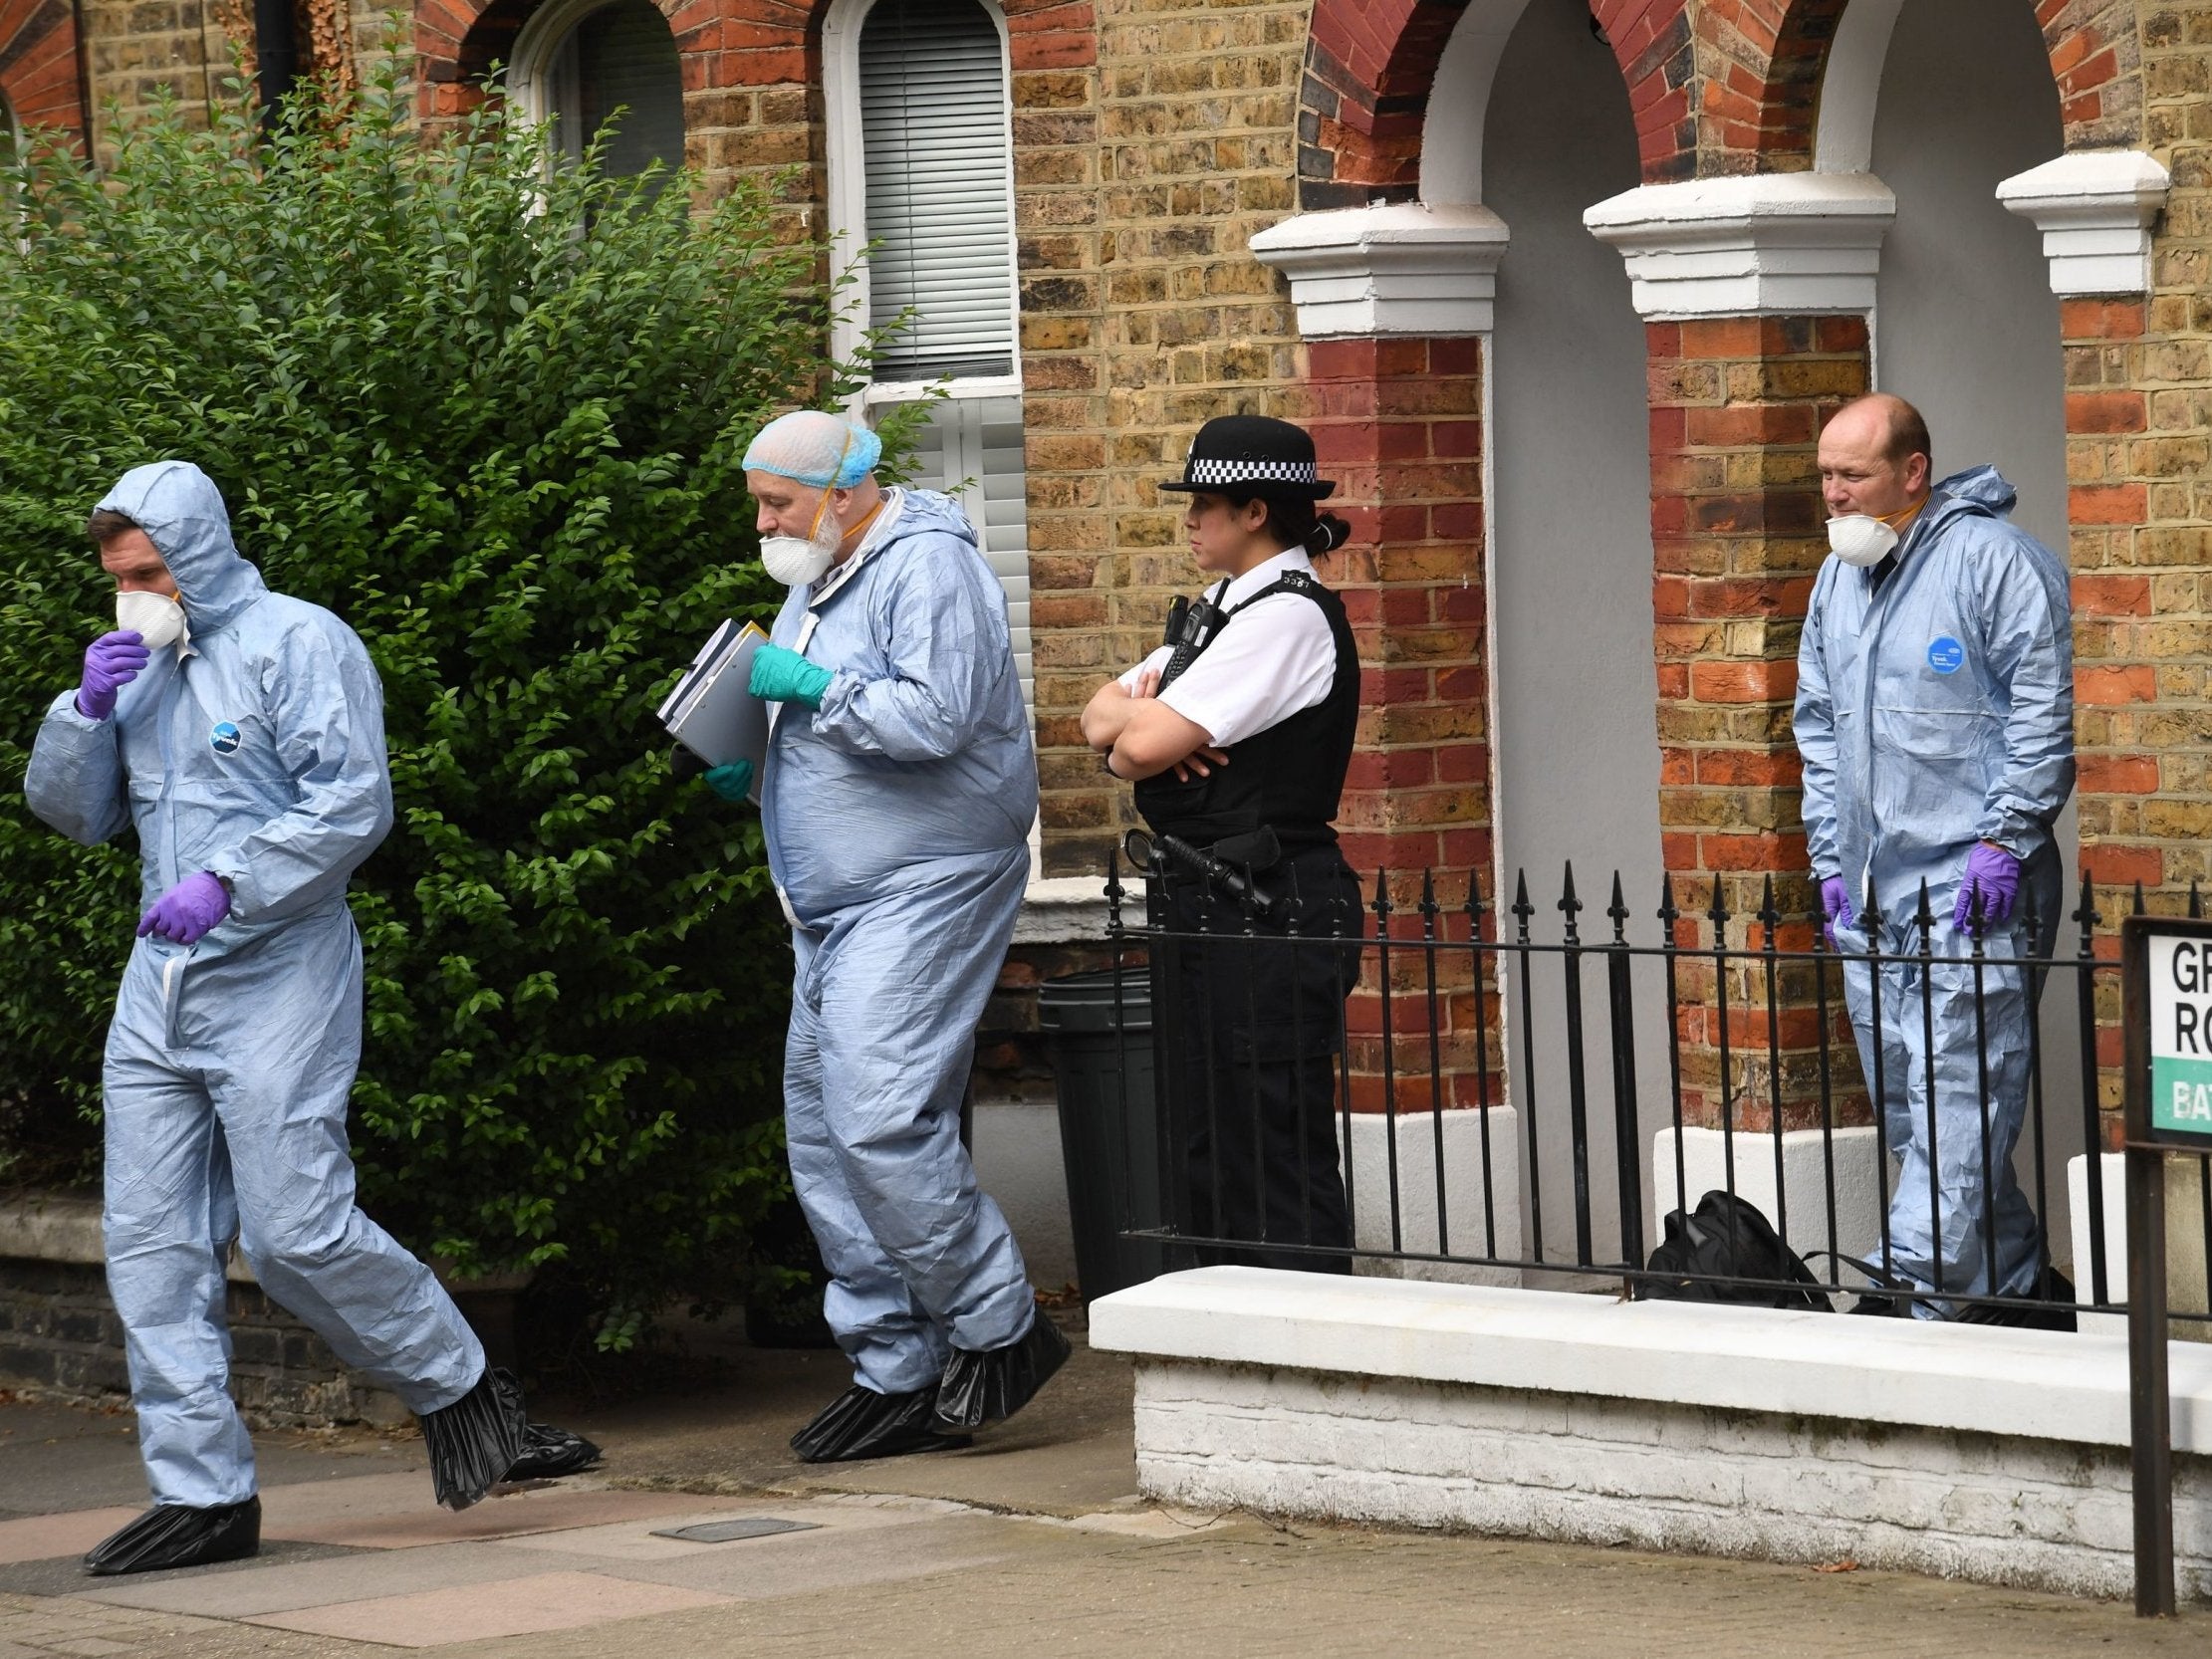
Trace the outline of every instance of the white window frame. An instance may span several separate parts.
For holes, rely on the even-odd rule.
[[[860,103],[860,44],[866,20],[880,0],[833,0],[823,22],[824,89],[827,119],[828,210],[833,260],[853,264],[856,277],[832,326],[832,352],[843,361],[860,347],[870,313],[867,265],[860,256],[866,245],[864,141]],[[861,415],[879,405],[922,400],[940,387],[951,397],[1020,396],[1024,389],[1021,367],[1018,237],[1010,234],[1007,273],[1013,325],[1009,341],[1011,371],[1002,375],[871,383],[854,396],[852,413]],[[1007,125],[1005,187],[1012,229],[1014,199],[1010,36],[1006,17],[997,0],[972,0],[990,17],[999,36],[1003,63],[1007,66],[1004,112]]]
[[[831,325],[833,356],[847,361],[860,349],[870,318],[869,272],[861,254],[867,244],[865,151],[860,95],[860,47],[864,26],[879,0],[833,0],[823,20],[823,68],[827,139],[829,244],[834,264],[852,266],[854,278]],[[1008,342],[1011,371],[1005,374],[866,383],[849,399],[849,415],[866,422],[878,408],[921,401],[939,392],[956,400],[1025,395],[1019,335],[1021,318],[1018,233],[1014,215],[1011,49],[1008,22],[999,0],[972,0],[990,17],[999,36],[1004,74],[1006,134],[1004,183],[1009,216],[1007,277],[1012,325]],[[1041,816],[1029,828],[1032,882],[1041,870]],[[1036,714],[1033,699],[1027,710],[1034,734]],[[1031,645],[1034,660],[1036,638],[1032,622]]]
[[[564,108],[573,112],[582,110],[581,79],[575,44],[578,30],[590,17],[614,4],[615,0],[550,0],[529,18],[517,36],[507,75],[507,95],[533,123],[551,122]],[[556,124],[553,135],[559,153],[568,160],[579,160],[590,135],[583,131],[579,119]]]

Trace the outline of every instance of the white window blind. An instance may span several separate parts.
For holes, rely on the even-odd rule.
[[[618,109],[620,121],[605,155],[608,173],[632,177],[657,160],[671,169],[683,165],[684,143],[681,74],[677,49],[665,17],[651,0],[616,0],[586,17],[563,44],[553,64],[554,105],[559,123],[558,138],[563,149],[573,157]]]
[[[1030,631],[1025,470],[1021,397],[1012,395],[943,399],[932,406],[932,419],[920,438],[912,482],[919,487],[942,491],[957,501],[979,533],[986,558],[1005,589],[1025,706],[1034,706],[1033,665]]]
[[[1008,89],[1004,49],[995,19],[973,0],[881,0],[868,14],[859,45],[860,111],[865,172],[865,236],[877,245],[868,262],[870,326],[891,328],[910,307],[914,315],[872,371],[879,382],[1009,374],[1014,367],[1014,298]]]

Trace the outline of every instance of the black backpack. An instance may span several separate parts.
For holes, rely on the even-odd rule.
[[[1649,1256],[1648,1271],[1659,1278],[1638,1281],[1633,1289],[1636,1299],[1678,1300],[1825,1311],[1834,1310],[1818,1280],[1786,1246],[1763,1213],[1742,1198],[1722,1190],[1706,1191],[1692,1212],[1672,1211],[1664,1221],[1664,1239]],[[1804,1289],[1778,1289],[1711,1281],[1716,1280],[1754,1280],[1795,1284]]]

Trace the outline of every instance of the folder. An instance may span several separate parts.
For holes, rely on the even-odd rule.
[[[712,768],[748,759],[754,768],[749,800],[758,806],[770,735],[770,705],[750,694],[748,683],[754,653],[770,636],[755,623],[726,620],[704,644],[681,679],[658,709],[658,718],[676,740]]]

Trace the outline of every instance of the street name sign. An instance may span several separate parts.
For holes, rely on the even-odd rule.
[[[2143,1022],[2148,1070],[2141,1130],[2153,1142],[2212,1148],[2212,928],[2180,919],[2129,918],[2142,953],[2142,1008],[2127,1010],[2128,1023]]]

